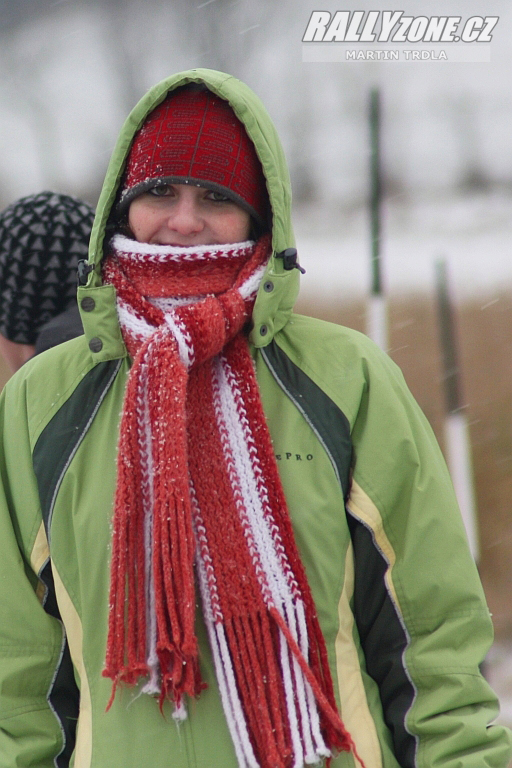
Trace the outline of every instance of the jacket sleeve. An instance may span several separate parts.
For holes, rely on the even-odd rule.
[[[37,490],[31,462],[31,454],[22,397],[10,395],[4,390],[0,402],[0,537],[3,546],[0,561],[0,747],[1,763],[7,766],[49,768],[65,764],[56,758],[64,753],[64,731],[52,705],[52,694],[58,684],[59,670],[65,655],[65,639],[60,621],[47,613],[42,605],[45,591],[31,564],[31,559],[44,563],[46,538],[42,529]]]
[[[369,674],[378,682],[385,720],[392,734],[396,758],[403,768],[479,768],[483,767],[506,768],[510,757],[510,735],[504,727],[491,724],[498,713],[498,701],[478,669],[492,642],[492,627],[476,567],[470,555],[463,524],[445,463],[430,427],[407,388],[399,370],[387,357],[372,349],[362,365],[363,386],[357,404],[352,403],[355,464],[351,494],[346,508],[355,552],[355,578],[354,611]]]

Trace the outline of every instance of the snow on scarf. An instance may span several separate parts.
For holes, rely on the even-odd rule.
[[[104,281],[115,285],[122,333],[134,364],[130,371],[121,420],[113,530],[109,627],[104,675],[114,680],[112,700],[119,682],[134,684],[145,677],[144,691],[173,701],[175,719],[186,718],[184,695],[198,696],[203,688],[194,625],[195,604],[194,561],[223,706],[240,767],[283,768],[317,762],[337,750],[348,750],[353,746],[337,712],[325,645],[305,572],[298,553],[266,423],[245,330],[270,251],[269,238],[238,244],[189,248],[140,244],[117,234],[103,268]]]

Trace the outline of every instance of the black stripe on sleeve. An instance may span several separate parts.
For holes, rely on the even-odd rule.
[[[68,768],[74,750],[76,738],[76,729],[79,712],[79,693],[74,674],[74,669],[63,625],[63,639],[61,653],[47,696],[48,703],[59,723],[62,732],[63,744],[61,751],[54,759],[55,768]],[[52,569],[50,560],[48,559],[40,572],[39,577],[46,589],[43,605],[46,612],[53,617],[61,621],[56,599]]]
[[[416,738],[407,731],[405,723],[407,714],[415,698],[415,690],[407,672],[404,661],[404,653],[408,645],[409,639],[395,606],[386,587],[384,578],[389,565],[376,544],[372,532],[347,509],[347,518],[354,549],[355,577],[354,600],[354,614],[366,660],[367,671],[378,684],[386,723],[393,737],[395,754],[402,768],[415,768]]]

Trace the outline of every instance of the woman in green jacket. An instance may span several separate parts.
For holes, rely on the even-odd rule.
[[[351,330],[292,314],[300,276],[291,228],[289,179],[278,137],[261,103],[246,86],[226,74],[198,69],[176,75],[152,88],[128,117],[111,160],[95,220],[88,259],[79,269],[79,305],[86,334],[29,362],[7,385],[2,397],[1,528],[0,754],[4,765],[114,768],[130,766],[286,767],[331,761],[332,765],[375,768],[508,766],[509,732],[494,724],[498,703],[478,670],[492,639],[491,624],[445,465],[430,429],[393,363],[366,338]]]

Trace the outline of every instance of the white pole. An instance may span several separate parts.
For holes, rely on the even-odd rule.
[[[387,351],[388,347],[387,320],[387,304],[386,297],[382,294],[371,294],[368,298],[367,334],[382,350]]]
[[[460,370],[453,308],[449,289],[446,265],[445,260],[439,260],[436,265],[437,277],[437,297],[440,339],[443,361],[443,373],[446,407],[445,426],[446,454],[447,462],[464,523],[472,555],[478,563],[479,549],[476,500],[474,490],[470,437],[461,394]]]
[[[476,505],[473,481],[473,475],[469,433],[467,419],[464,413],[460,412],[448,413],[445,420],[445,435],[448,466],[461,512],[467,535],[471,552],[475,561],[479,561],[479,540],[476,519]]]

